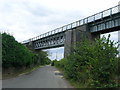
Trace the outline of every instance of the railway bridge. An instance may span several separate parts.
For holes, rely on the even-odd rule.
[[[36,50],[48,49],[53,48],[60,47],[64,46],[65,47],[64,54],[65,56],[70,52],[69,47],[69,46],[73,46],[76,42],[79,42],[83,40],[84,36],[94,40],[95,38],[99,38],[100,36],[100,34],[109,33],[109,32],[118,31],[120,30],[120,5],[117,5],[117,6],[110,8],[106,10],[100,12],[93,15],[80,20],[74,22],[64,26],[58,28],[53,30],[40,35],[29,39],[22,42],[24,45],[29,46],[33,49]]]

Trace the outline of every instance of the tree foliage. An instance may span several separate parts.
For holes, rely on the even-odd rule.
[[[99,39],[98,39],[94,42],[89,41],[91,40],[87,40],[87,39],[82,42],[81,42],[76,46],[78,47],[72,48],[72,53],[66,58],[68,59],[64,59],[56,63],[55,65],[61,67],[59,68],[64,68],[65,74],[66,77],[75,81],[83,85],[87,83],[88,86],[91,87],[118,87],[119,83],[115,78],[119,79],[118,78],[118,77],[120,74],[120,72],[118,70],[119,67],[118,64],[120,61],[120,59],[116,57],[118,53],[117,48],[115,45],[116,44],[115,42],[110,40],[110,34],[106,39],[103,35],[103,38]]]
[[[41,65],[46,64],[47,64],[51,61],[47,58],[47,54],[46,53],[42,51],[38,54],[33,53],[33,52],[26,47],[20,43],[17,42],[14,37],[8,34],[4,33],[2,35],[2,65],[4,68],[15,67],[21,67],[23,66],[28,67],[32,65],[39,64],[43,64]],[[39,61],[40,60],[42,61]]]
[[[51,60],[47,57],[48,55],[48,53],[44,51],[39,51],[38,55],[38,59],[41,65],[50,64],[51,62]]]

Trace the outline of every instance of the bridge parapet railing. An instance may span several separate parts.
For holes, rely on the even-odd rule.
[[[27,43],[31,41],[31,40],[34,41],[48,36],[53,35],[57,33],[58,33],[69,30],[70,29],[80,26],[86,24],[93,22],[100,19],[104,18],[108,16],[112,16],[112,15],[117,13],[120,12],[120,5],[117,5],[117,6],[110,8],[101,12],[100,12],[88,17],[77,21],[69,24],[67,25],[65,25],[61,27],[56,29],[43,34],[38,36],[25,41],[23,41],[23,43]]]

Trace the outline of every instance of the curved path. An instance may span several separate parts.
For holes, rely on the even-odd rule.
[[[62,76],[56,68],[48,65],[43,67],[42,67],[30,73],[14,78],[5,80],[3,80],[2,84],[3,88],[71,88],[71,87],[68,83]]]

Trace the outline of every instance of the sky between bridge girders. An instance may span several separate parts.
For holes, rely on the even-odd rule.
[[[5,31],[11,33],[16,39],[16,40],[20,42],[28,39],[34,37],[52,30],[62,26],[70,23],[84,18],[99,12],[109,8],[117,5],[119,0],[0,0],[0,32],[3,31]],[[113,36],[112,39],[117,40],[117,33],[113,33],[112,36]]]

